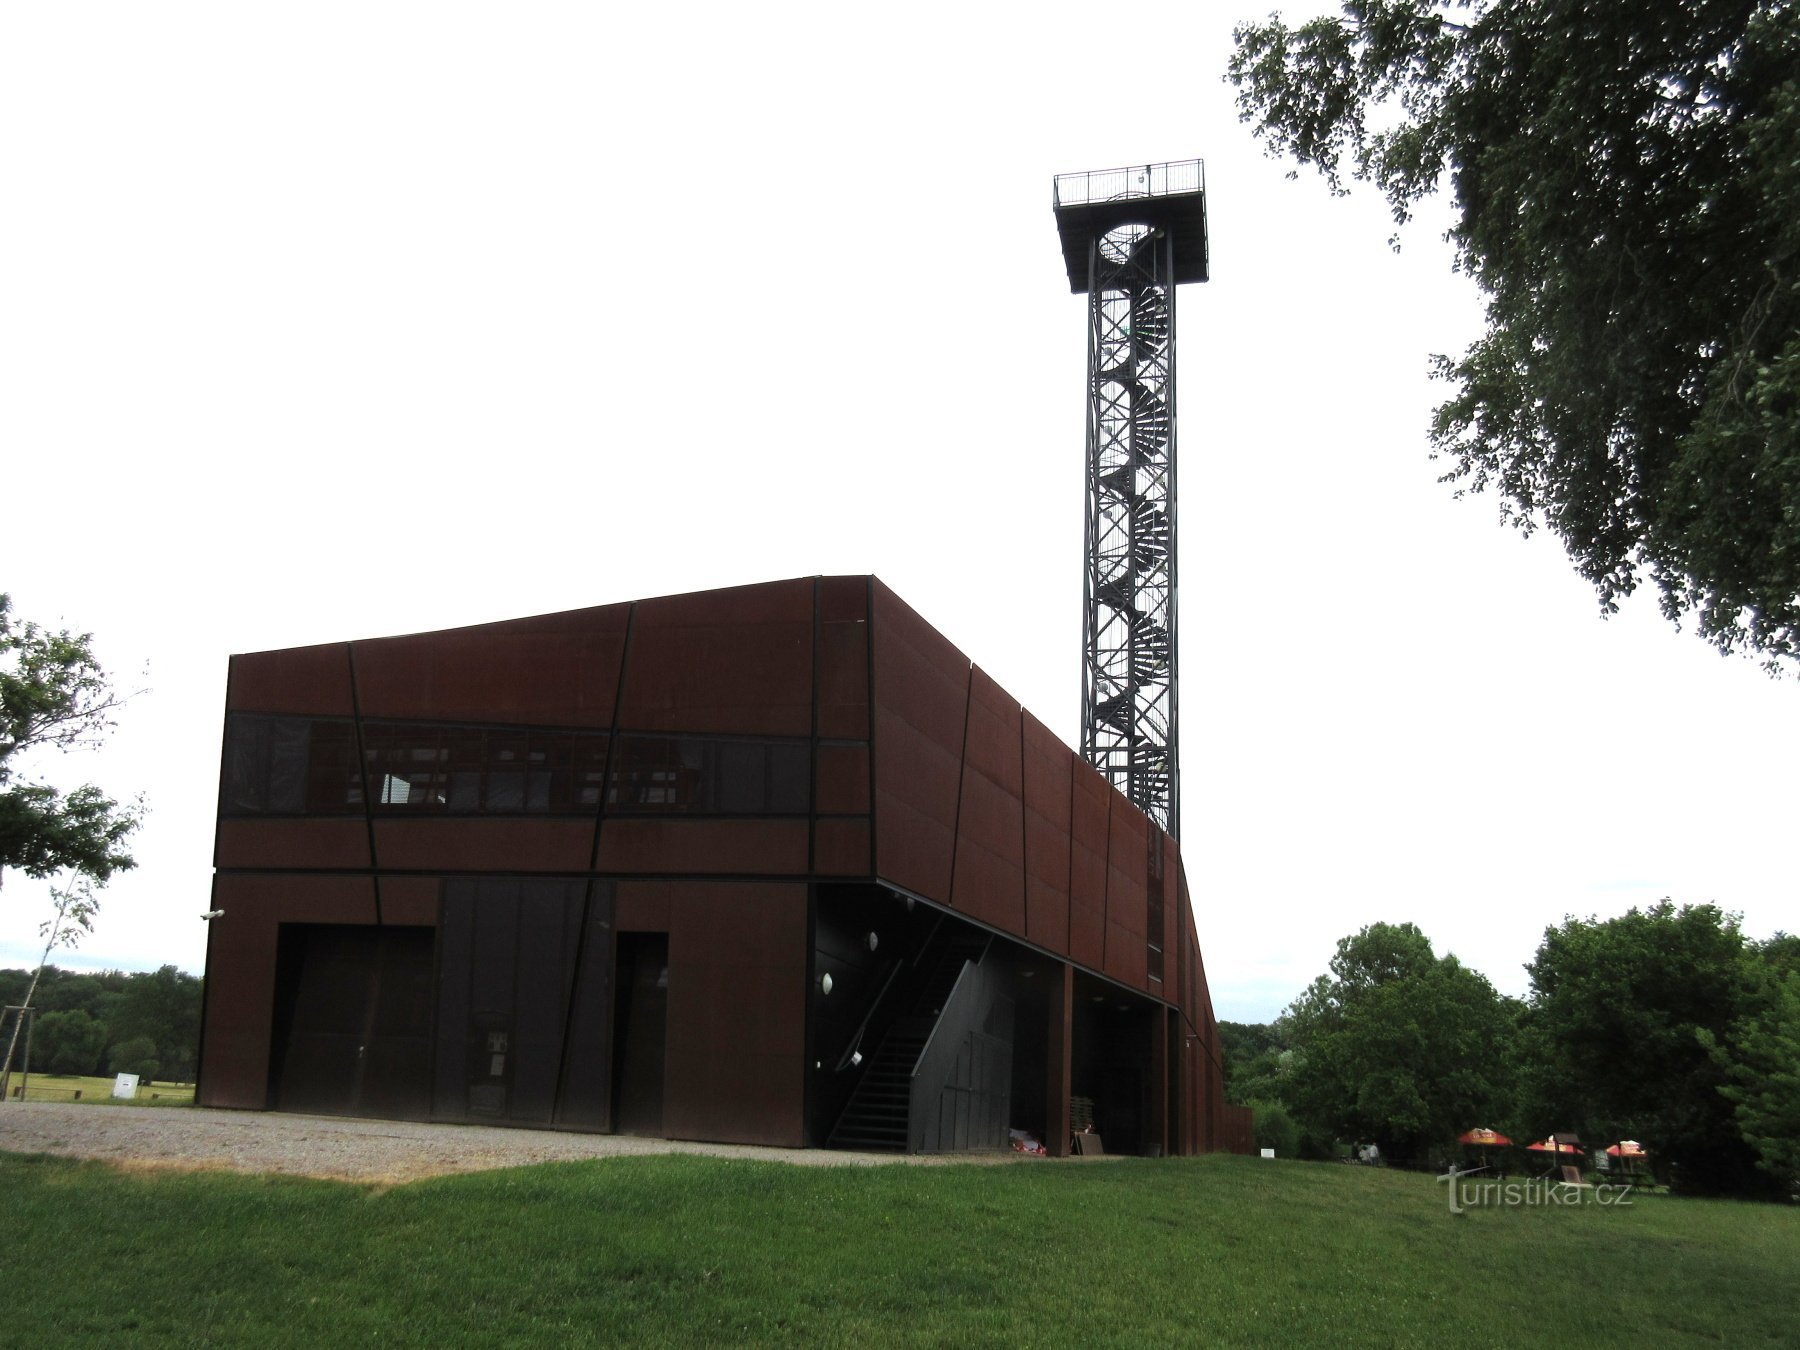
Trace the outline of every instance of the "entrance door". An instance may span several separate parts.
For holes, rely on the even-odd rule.
[[[274,1106],[285,1111],[423,1119],[429,1116],[434,933],[432,929],[325,925],[283,925],[280,937]]]
[[[657,1137],[662,1135],[668,987],[668,936],[660,933],[620,933],[617,937],[617,971],[614,1034],[614,1132]]]

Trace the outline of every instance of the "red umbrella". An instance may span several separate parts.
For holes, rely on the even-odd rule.
[[[1488,1147],[1501,1147],[1511,1145],[1513,1141],[1494,1130],[1484,1127],[1477,1127],[1467,1131],[1458,1137],[1459,1144]]]
[[[1648,1158],[1650,1152],[1635,1140],[1622,1140],[1605,1149],[1605,1154],[1610,1158],[1618,1159],[1618,1167],[1622,1176],[1632,1177],[1637,1174],[1635,1164]]]
[[[1534,1151],[1558,1154],[1566,1153],[1579,1155],[1584,1152],[1583,1148],[1574,1142],[1558,1142],[1554,1135],[1542,1141],[1534,1142],[1525,1146],[1530,1151]]]
[[[1528,1151],[1553,1154],[1557,1166],[1572,1167],[1577,1163],[1583,1151],[1576,1136],[1569,1133],[1558,1133],[1550,1136],[1544,1140],[1527,1145]],[[1569,1159],[1568,1165],[1562,1161],[1565,1157]]]

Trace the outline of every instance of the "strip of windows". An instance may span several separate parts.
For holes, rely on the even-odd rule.
[[[810,746],[806,741],[688,736],[621,734],[607,801],[609,813],[676,813],[718,815],[805,815],[810,796]]]
[[[810,805],[810,744],[804,740],[630,733],[619,737],[610,782],[607,771],[609,737],[606,733],[376,721],[363,723],[360,759],[354,723],[347,719],[231,714],[227,720],[221,812],[229,816],[358,814],[368,805],[378,815],[592,815],[604,807],[609,813],[759,816],[805,815]]]
[[[372,806],[378,814],[429,815],[590,814],[597,811],[605,775],[606,734],[399,723],[364,723],[364,750]]]

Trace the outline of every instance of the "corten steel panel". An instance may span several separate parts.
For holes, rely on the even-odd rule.
[[[227,707],[231,711],[327,716],[352,716],[353,705],[348,646],[342,642],[323,645],[231,656],[229,664]]]
[[[594,825],[591,819],[478,819],[442,817],[426,819],[376,819],[374,827],[378,864],[380,869],[501,872],[586,872],[592,852]]]
[[[822,819],[817,822],[814,846],[814,873],[821,876],[842,877],[866,877],[872,875],[871,832],[867,817]]]
[[[848,739],[867,739],[869,723],[868,696],[869,683],[868,622],[858,621],[825,621],[819,627],[818,682],[818,732],[822,737]]]
[[[1113,792],[1110,804],[1106,907],[1107,933],[1104,969],[1111,977],[1140,988],[1147,984],[1145,943],[1146,903],[1145,879],[1147,851],[1146,816],[1121,795]]]
[[[982,669],[975,667],[971,669],[964,754],[966,763],[982,773],[1017,801],[1022,795],[1022,707]]]
[[[1179,880],[1181,861],[1178,846],[1172,837],[1164,835],[1162,840],[1163,852],[1163,931],[1156,939],[1165,952],[1165,981],[1170,988],[1165,997],[1174,998],[1174,953],[1180,938],[1179,907],[1185,900],[1184,896],[1178,897],[1180,891]]]
[[[928,814],[899,797],[876,793],[876,872],[882,879],[943,904],[949,904],[950,876],[954,846],[954,828],[935,813]],[[878,763],[888,763],[878,756]]]
[[[354,643],[358,703],[363,717],[594,727],[610,724],[630,605],[621,604],[496,623]]]
[[[390,926],[437,926],[442,883],[439,877],[392,877],[378,877],[382,922]]]
[[[986,776],[970,767],[965,769],[952,900],[953,907],[982,922],[1022,937],[1025,933],[1022,807],[1018,797],[993,784]]]
[[[225,925],[239,913],[271,916],[278,922],[322,923],[348,925],[376,923],[373,879],[367,876],[322,875],[300,872],[260,874],[228,874],[217,877],[215,907],[227,911],[214,925]]]
[[[803,579],[639,601],[636,605],[618,724],[623,729],[806,736],[812,730],[812,677],[813,581]]]
[[[672,898],[664,1130],[668,1137],[797,1147],[803,1145],[807,975],[807,909],[805,886],[700,882],[681,885]]]
[[[368,827],[362,816],[326,819],[275,819],[231,818],[218,821],[214,866],[225,869],[244,868],[366,869],[371,866]]]
[[[613,873],[804,875],[807,870],[808,822],[803,819],[757,819],[729,820],[632,818],[612,817],[602,826],[598,870]]]
[[[870,579],[867,575],[850,576],[827,576],[819,579],[819,618],[825,623],[864,621],[868,616],[868,594]]]
[[[1032,942],[1061,955],[1069,954],[1069,934],[1071,754],[1039,720],[1026,711],[1022,721],[1026,896],[1026,935]]]
[[[1112,796],[1109,826],[1109,859],[1108,919],[1136,935],[1141,940],[1145,935],[1147,911],[1146,882],[1147,860],[1147,817],[1123,796],[1116,793]]]
[[[983,671],[975,667],[971,673],[952,905],[983,922],[1025,937],[1024,862],[1020,706]]]
[[[620,881],[615,886],[614,926],[619,932],[669,932],[671,920],[672,897],[680,883],[666,882]]]
[[[1071,756],[1072,822],[1070,917],[1070,955],[1073,960],[1094,970],[1103,967],[1105,931],[1107,832],[1113,790],[1094,768]]]
[[[1183,926],[1183,957],[1190,973],[1191,1001],[1187,1010],[1196,1026],[1202,1026],[1213,1011],[1193,913],[1189,900],[1184,873],[1177,871],[1177,894]]]
[[[964,728],[970,676],[969,660],[878,581],[873,583],[873,648],[876,863],[879,876],[937,902],[948,903],[953,859]]]
[[[874,587],[875,605],[873,640],[875,668],[875,697],[877,706],[898,715],[925,736],[959,756],[962,750],[971,668],[969,659],[877,580]]]
[[[1134,988],[1143,989],[1148,985],[1146,966],[1147,954],[1142,933],[1133,933],[1119,925],[1108,922],[1104,971],[1108,976]]]
[[[867,815],[870,807],[869,749],[866,743],[852,745],[820,744],[817,755],[816,809],[821,814]]]
[[[201,1106],[258,1109],[268,1106],[270,1050],[278,925],[274,914],[246,909],[231,925],[215,919],[209,931],[203,1052],[197,1101]],[[231,878],[220,878],[214,906],[229,907],[231,900],[219,900]]]
[[[238,874],[217,877],[213,894],[213,907],[225,912],[209,926],[208,979],[201,1105],[261,1109],[267,1106],[277,942],[280,922],[370,924],[375,921],[374,885],[369,877]]]

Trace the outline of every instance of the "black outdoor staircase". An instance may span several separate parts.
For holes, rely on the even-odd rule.
[[[992,939],[981,933],[955,934],[924,953],[906,992],[911,994],[907,1012],[894,1022],[862,1070],[860,1080],[827,1142],[828,1147],[862,1151],[907,1152],[913,1070],[966,963],[980,961]]]

